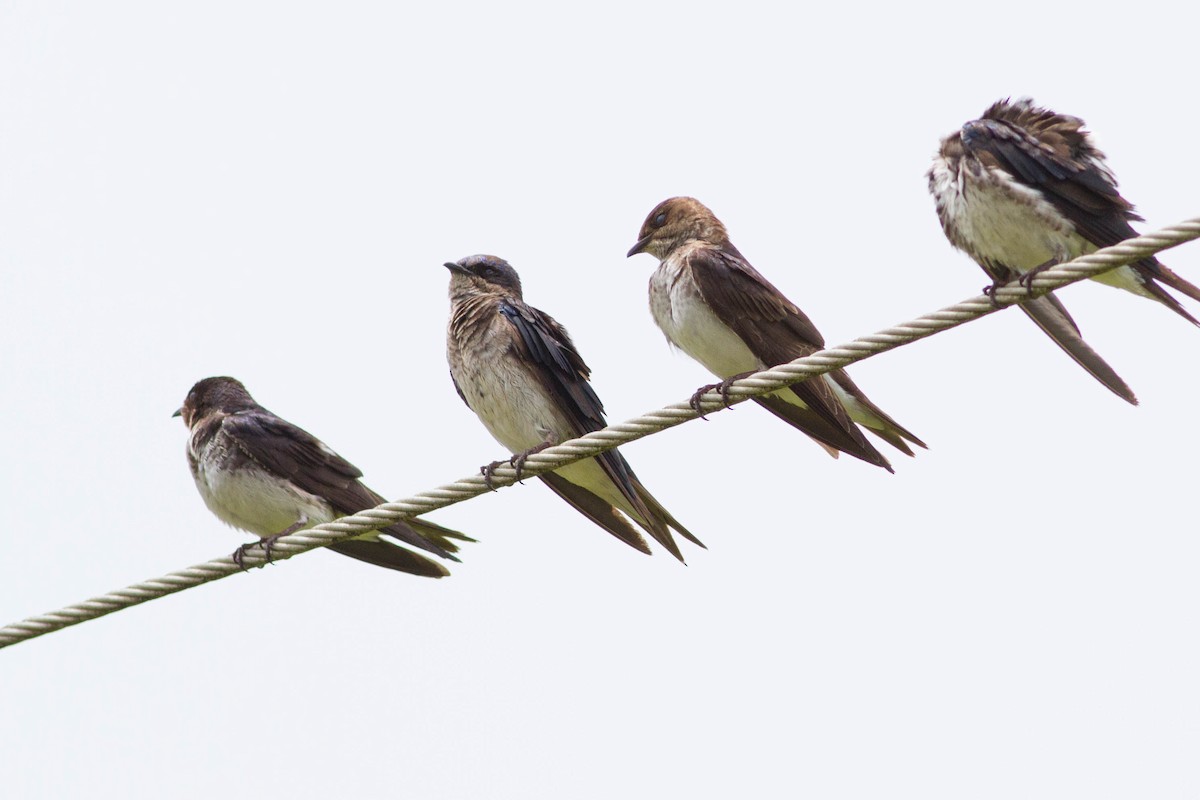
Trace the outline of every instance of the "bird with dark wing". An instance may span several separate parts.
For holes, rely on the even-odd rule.
[[[808,317],[752,266],[731,242],[725,227],[707,207],[692,197],[673,197],[657,205],[647,217],[628,256],[647,252],[661,261],[650,280],[649,294],[651,314],[668,341],[726,381],[813,354],[824,347],[823,337]],[[868,399],[844,370],[839,369],[755,399],[758,404],[811,437],[835,457],[840,451],[893,472],[891,464],[860,431],[859,425],[907,455],[914,455],[909,444],[924,448],[924,443]],[[723,384],[703,387],[698,394]]]
[[[980,116],[943,139],[928,174],[928,183],[946,239],[978,263],[997,286],[1019,278],[1026,281],[1041,270],[1138,235],[1130,223],[1142,219],[1119,193],[1115,179],[1081,119],[1037,106],[1030,98],[995,102]],[[1020,303],[1022,310],[1072,358],[1110,390],[1132,404],[1138,402],[1132,390],[1082,338],[1080,330],[1057,296],[1051,293]],[[1193,324],[1200,324],[1164,286],[1200,301],[1200,289],[1167,268],[1153,256],[1095,276],[1093,280],[1157,301]]]
[[[590,382],[590,372],[565,329],[549,315],[525,303],[519,277],[509,263],[495,256],[475,255],[444,264],[451,272],[450,293],[451,311],[447,334],[447,357],[456,391],[496,439],[514,454],[513,464],[519,467],[528,454],[605,427],[604,409]],[[645,488],[622,455],[615,449],[539,476],[551,489],[588,518],[625,543],[645,553],[651,552],[639,528],[683,562],[683,557],[671,531],[702,547],[702,543],[671,515]]]
[[[249,546],[263,545],[269,557],[271,543],[277,537],[374,507],[387,501],[361,483],[362,472],[312,435],[257,404],[240,381],[227,377],[210,377],[195,383],[177,413],[188,427],[187,459],[195,484],[206,505],[222,522],[260,536],[261,542],[241,547],[233,556],[240,565]],[[354,539],[328,544],[328,549],[372,564],[420,576],[440,578],[449,574],[442,564],[409,548],[415,548],[443,559],[457,561],[458,541],[475,541],[462,534],[415,517]]]

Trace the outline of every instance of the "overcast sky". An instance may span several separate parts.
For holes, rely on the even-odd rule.
[[[821,4],[791,11],[745,3],[553,5],[337,3],[1,3],[0,8],[0,460],[6,531],[0,563],[0,625],[231,552],[246,539],[205,510],[184,464],[185,426],[170,416],[198,378],[236,375],[263,405],[313,432],[365,471],[367,484],[394,499],[456,479],[505,454],[453,392],[443,356],[448,261],[480,251],[504,256],[521,272],[528,299],[570,328],[614,422],[686,397],[710,375],[666,344],[645,307],[653,257],[624,258],[647,212],[664,197],[690,193],[714,209],[748,259],[804,309],[835,344],[976,294],[987,278],[943,239],[923,177],[939,139],[1001,97],[1024,95],[1088,121],[1149,231],[1200,214],[1195,26],[1178,4],[1137,3],[1117,13],[1048,4]],[[266,798],[1195,797],[1200,791],[1196,375],[1200,331],[1147,300],[1092,283],[1060,293],[1087,337],[1139,394],[1137,409],[1111,395],[1012,310],[853,367],[864,391],[932,447],[887,473],[849,458],[834,461],[801,435],[749,404],[622,448],[647,487],[710,548],[686,548],[689,565],[627,549],[533,481],[431,515],[478,538],[446,581],[419,580],[318,551],[0,651],[0,748],[5,798]],[[1200,283],[1200,245],[1184,245],[1163,261]]]

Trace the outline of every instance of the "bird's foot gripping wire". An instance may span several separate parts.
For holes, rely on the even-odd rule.
[[[708,419],[702,411],[702,397],[710,391],[719,390],[725,408],[729,410],[731,401],[729,392],[731,384],[754,373],[750,371],[731,376],[720,382],[706,385],[699,388],[691,397],[689,401],[690,407],[698,414],[700,419]]]
[[[235,564],[244,571],[248,570],[244,564],[244,560],[251,547],[260,547],[265,553],[265,563],[272,563],[273,548],[276,541],[301,529],[307,525],[307,519],[302,519],[277,534],[259,539],[259,541],[245,544],[234,551],[231,557]]]
[[[1001,279],[997,279],[991,284],[982,288],[981,293],[990,299],[994,308],[999,308],[1000,304],[996,296],[997,290],[1008,282]]]
[[[1037,275],[1054,266],[1060,263],[1059,259],[1051,259],[1035,267],[1024,273],[1019,277],[1018,281],[1020,285],[1025,287],[1029,295],[1033,295],[1033,281]]]
[[[494,461],[480,468],[480,472],[483,476],[487,487],[492,491],[496,490],[493,481],[496,468],[503,464],[513,467],[516,473],[515,481],[520,484],[524,467],[529,456],[542,451],[551,446],[551,442],[547,441],[514,455],[508,459]]]

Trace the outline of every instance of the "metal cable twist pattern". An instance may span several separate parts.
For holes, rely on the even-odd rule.
[[[993,298],[980,295],[921,317],[732,382],[728,394],[731,405],[896,348],[998,311],[1035,295],[1039,295],[1200,237],[1200,218],[1194,218],[1050,268],[1034,277],[1029,289],[1014,282],[997,289]],[[0,648],[240,572],[228,555],[0,628]],[[280,538],[273,547],[273,561],[280,561],[339,540],[372,531],[396,521],[461,502],[490,491],[480,474]],[[686,400],[530,455],[523,468],[523,477],[532,477],[697,418],[699,414]],[[719,390],[711,390],[700,401],[701,410],[708,414],[726,407]],[[516,475],[512,467],[504,464],[495,470],[493,484],[498,487],[514,484]],[[266,563],[262,552],[250,551],[244,560],[249,568]]]

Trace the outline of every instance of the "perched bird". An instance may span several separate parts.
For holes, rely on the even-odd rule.
[[[1080,119],[1036,106],[1030,98],[1000,101],[944,139],[928,173],[928,183],[943,230],[950,243],[973,258],[994,282],[989,290],[1019,277],[1025,284],[1041,270],[1138,235],[1129,222],[1142,220],[1117,190],[1117,183]],[[1021,308],[1074,360],[1120,397],[1136,405],[1136,397],[1120,377],[1082,339],[1078,328],[1058,298],[1050,293],[1022,303]],[[1096,276],[1092,279],[1158,301],[1195,325],[1199,323],[1164,289],[1164,285],[1200,301],[1200,290],[1151,257]]]
[[[504,260],[490,255],[474,255],[443,265],[451,271],[450,289],[451,311],[447,334],[447,356],[452,379],[460,397],[501,444],[515,454],[511,462],[519,470],[528,454],[605,427],[603,405],[589,382],[590,372],[567,332],[555,319],[524,302],[521,283],[516,271]],[[630,519],[682,562],[683,558],[670,530],[703,547],[645,488],[620,453],[612,450],[538,476],[556,493],[583,514],[622,541],[647,554],[651,550]],[[484,469],[487,476],[499,461]]]
[[[725,227],[706,206],[691,197],[674,197],[660,203],[648,215],[628,256],[646,252],[662,262],[650,278],[649,293],[651,313],[668,340],[725,381],[701,389],[693,399],[694,404],[705,390],[727,387],[733,379],[814,353],[824,347],[824,340],[810,319],[747,261],[730,240]],[[866,439],[856,422],[907,455],[914,455],[908,443],[924,448],[925,444],[870,401],[843,370],[839,369],[754,400],[822,445],[835,458],[840,451],[893,472],[888,460]]]
[[[221,521],[260,536],[263,541],[239,548],[232,557],[240,566],[249,546],[262,545],[270,559],[270,545],[276,538],[373,507],[386,501],[359,481],[363,473],[309,433],[259,406],[239,381],[229,377],[210,377],[195,383],[178,412],[189,429],[187,459],[194,481],[206,505]],[[452,561],[458,548],[454,540],[475,541],[467,536],[420,519],[408,519],[359,538],[331,544],[328,549],[375,565],[437,579],[450,573],[440,564],[383,538],[388,537]]]

